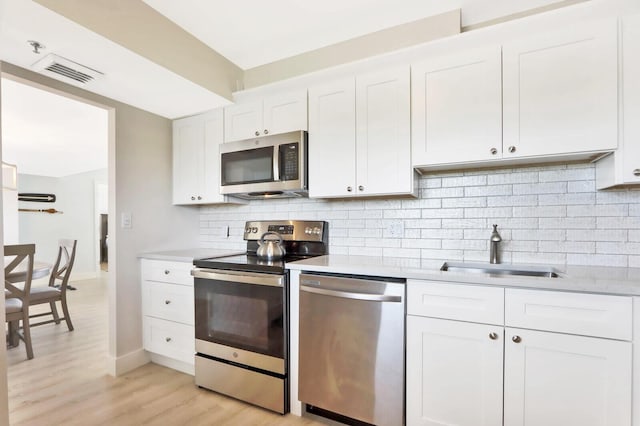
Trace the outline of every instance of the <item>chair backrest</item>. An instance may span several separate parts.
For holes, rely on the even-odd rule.
[[[77,240],[67,239],[61,239],[58,241],[59,247],[57,258],[50,275],[49,286],[52,286],[56,284],[56,280],[61,280],[60,287],[61,291],[65,291],[74,262],[76,252]]]
[[[5,262],[4,272],[5,280],[5,289],[10,292],[10,296],[17,297],[23,300],[23,303],[28,303],[33,272],[35,248],[35,244],[23,244],[19,245],[4,245],[4,253],[5,259],[8,257],[14,257],[7,263]],[[22,289],[12,284],[18,282],[25,282]],[[23,266],[19,268],[17,267],[24,262],[25,258],[27,261],[26,267]]]

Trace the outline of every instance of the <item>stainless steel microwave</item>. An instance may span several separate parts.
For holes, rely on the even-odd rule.
[[[307,170],[307,131],[297,131],[278,135],[271,135],[253,139],[227,143],[220,145],[221,179],[221,193],[245,199],[284,198],[293,197],[306,197],[308,193],[307,181],[308,177]]]

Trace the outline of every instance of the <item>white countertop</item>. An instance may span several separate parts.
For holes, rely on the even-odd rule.
[[[445,261],[432,259],[412,259],[346,255],[325,255],[286,264],[288,269],[321,272],[328,272],[346,274],[455,282],[469,284],[494,285],[505,287],[517,287],[539,289],[640,296],[640,268],[542,265],[536,266],[551,266],[560,271],[560,277],[556,278],[507,275],[493,275],[480,273],[448,272],[438,270]]]
[[[244,254],[244,251],[225,249],[197,248],[192,249],[185,249],[143,253],[138,255],[138,258],[157,260],[163,260],[181,262],[193,262],[193,260],[214,257],[220,257]]]

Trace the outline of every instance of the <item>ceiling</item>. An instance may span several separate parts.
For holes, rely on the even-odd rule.
[[[108,132],[108,111],[100,108],[2,77],[1,83],[2,119],[2,153],[3,161],[18,165],[18,173],[55,177],[60,177],[94,170],[107,168]]]
[[[294,0],[118,0],[112,6],[121,14],[132,4],[147,5],[149,13],[163,14],[175,28],[192,35],[211,49],[245,70],[391,27],[455,9],[461,8],[462,26],[469,26],[555,3],[566,4],[582,0],[330,0],[316,1]],[[0,0],[0,60],[34,71],[33,64],[50,52],[105,73],[103,77],[85,86],[71,83],[87,90],[170,119],[191,115],[229,104],[226,98],[196,83],[194,79],[177,73],[77,23],[32,0]],[[106,144],[99,117],[105,112],[78,102],[3,79],[3,150],[6,161],[18,163],[21,173],[61,176],[106,166]],[[34,53],[26,40],[37,40],[46,46],[40,54]],[[59,4],[75,5],[71,0],[42,2],[53,8]],[[170,46],[175,50],[182,46]]]
[[[142,0],[146,3],[243,69],[248,69],[388,28],[460,8],[462,12],[462,27],[467,26],[558,2],[561,0],[324,0],[320,1],[298,0],[219,0],[215,1],[199,0]]]

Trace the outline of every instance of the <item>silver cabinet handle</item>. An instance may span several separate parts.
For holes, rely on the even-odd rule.
[[[515,335],[512,337],[512,341],[515,343],[520,343],[522,339],[521,338],[520,336],[516,335]]]
[[[350,186],[348,186],[347,189],[348,192],[352,192],[352,187]]]
[[[359,191],[363,191],[364,190],[364,186],[362,185],[361,185],[358,187]]]
[[[170,270],[164,270],[164,274],[167,275],[171,274],[170,273]]]
[[[167,342],[171,342],[172,339],[170,337],[166,337],[165,340]]]
[[[497,150],[495,147],[490,149],[490,153],[493,155],[496,155],[498,151]]]
[[[494,332],[490,332],[492,333],[489,333],[489,338],[492,340],[497,340],[498,338],[498,334]]]
[[[166,300],[163,302],[167,305],[168,305],[172,302],[170,300]]]
[[[198,200],[202,200],[202,197],[201,196],[197,196],[197,197]]]
[[[260,132],[259,131],[255,131],[255,136],[259,136],[260,134]]]
[[[191,200],[195,200],[195,196],[191,196]]]
[[[516,152],[516,147],[514,146],[509,146],[508,149],[509,152],[512,153]]]
[[[264,132],[265,135],[269,133],[268,129],[265,129]]]
[[[640,169],[634,169],[633,172],[634,176],[640,176]]]
[[[348,292],[307,286],[301,284],[300,290],[305,292],[348,299],[353,299],[357,300],[381,302],[402,302],[402,296],[359,293]]]

